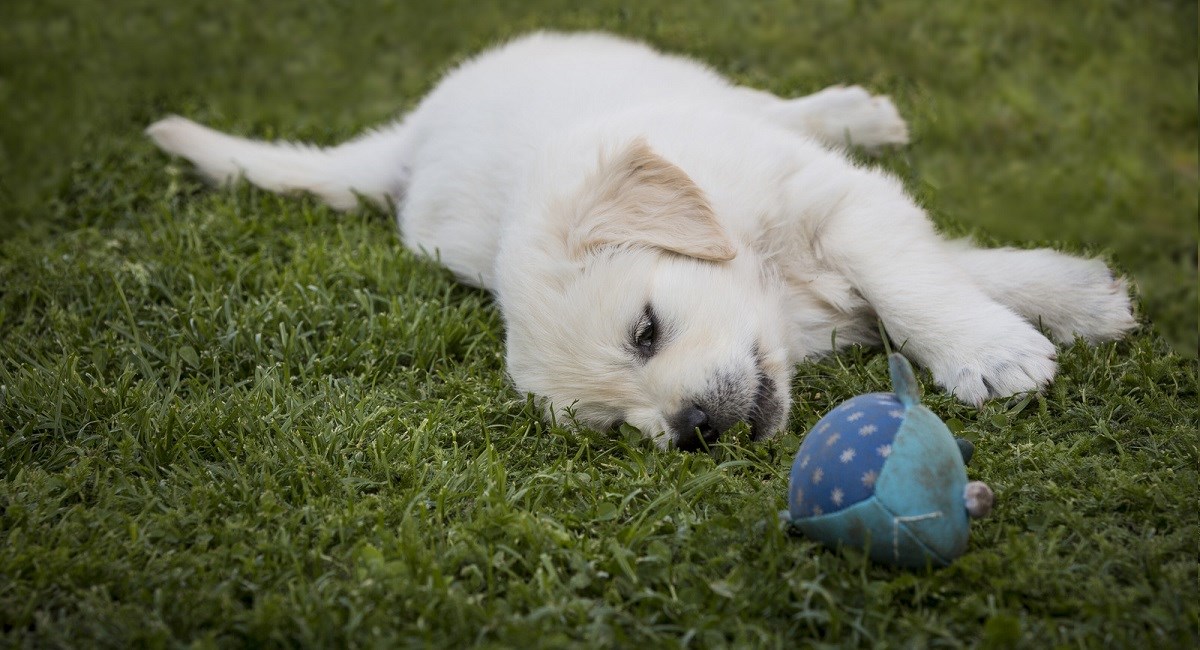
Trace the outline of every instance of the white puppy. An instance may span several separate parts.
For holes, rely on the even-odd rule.
[[[792,101],[734,85],[695,61],[663,55],[644,46],[603,35],[537,33],[483,54],[450,73],[411,114],[393,124],[333,148],[250,141],[218,133],[177,116],[164,119],[147,130],[162,149],[193,161],[204,175],[224,183],[242,177],[272,191],[310,191],[337,209],[354,209],[360,198],[396,206],[405,243],[414,251],[439,257],[462,281],[494,291],[506,322],[508,371],[517,389],[540,397],[548,412],[600,429],[627,421],[665,447],[694,448],[746,420],[755,439],[774,435],[786,424],[791,370],[798,361],[852,343],[878,343],[877,318],[906,354],[929,369],[937,382],[968,403],[1042,388],[1055,376],[1055,347],[1037,327],[1059,342],[1113,340],[1135,326],[1125,284],[1102,263],[1044,250],[982,250],[942,240],[896,178],[850,162],[839,150],[846,144],[873,147],[907,142],[907,128],[890,101],[855,87],[836,87]]]

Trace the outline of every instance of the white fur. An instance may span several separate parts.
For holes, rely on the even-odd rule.
[[[338,209],[352,208],[360,196],[377,203],[394,202],[407,246],[437,258],[465,282],[494,290],[506,321],[509,372],[518,389],[541,396],[550,411],[598,428],[628,421],[662,444],[688,441],[690,418],[702,411],[714,436],[736,420],[751,420],[757,437],[772,435],[784,426],[793,364],[845,344],[877,342],[876,317],[906,354],[930,369],[936,381],[969,403],[1044,387],[1055,376],[1054,345],[1033,325],[1037,323],[1058,341],[1115,339],[1135,326],[1125,285],[1101,263],[1049,251],[981,250],[942,240],[896,179],[881,171],[857,166],[839,152],[845,144],[870,148],[907,143],[907,127],[890,101],[855,87],[835,87],[791,101],[732,84],[702,65],[606,35],[537,33],[488,52],[455,69],[402,121],[332,149],[255,142],[224,135],[175,116],[147,129],[161,148],[192,160],[209,178],[226,183],[240,176],[273,191],[311,191]],[[651,312],[659,325],[651,355],[639,355],[635,338]]]

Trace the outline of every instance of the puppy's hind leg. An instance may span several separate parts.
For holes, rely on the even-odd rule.
[[[902,145],[908,142],[908,127],[889,98],[881,95],[874,96],[860,86],[832,86],[816,93],[799,98],[770,103],[766,110],[769,118],[787,127],[815,137],[827,145],[835,147],[856,146],[870,150],[889,145]]]
[[[966,242],[958,241],[947,244],[955,263],[968,273],[989,296],[1015,311],[1033,324],[1041,327],[1058,343],[1071,343],[1077,335],[1090,343],[1118,339],[1136,327],[1126,280],[1118,277],[1100,260],[1079,258],[1048,249],[1022,250],[1009,248],[983,249],[973,247]]]

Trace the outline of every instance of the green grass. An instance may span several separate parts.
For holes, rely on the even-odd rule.
[[[17,2],[0,5],[0,640],[12,646],[259,645],[734,646],[854,645],[1193,647],[1199,642],[1200,452],[1196,357],[1197,74],[1194,2],[861,2],[657,4],[539,0],[508,9],[475,3]],[[843,398],[889,387],[884,356],[856,349],[798,368],[790,431],[766,444],[748,444],[744,431],[708,454],[661,452],[630,436],[545,425],[503,379],[501,320],[486,294],[454,284],[448,273],[405,252],[387,214],[339,216],[308,199],[280,198],[245,188],[214,192],[154,150],[139,132],[153,118],[176,111],[236,132],[334,142],[412,105],[450,64],[496,40],[537,26],[610,29],[699,57],[740,81],[788,95],[858,81],[893,96],[916,136],[913,147],[884,157],[946,230],[1004,244],[1044,244],[1104,255],[1135,280],[1143,329],[1120,344],[1062,349],[1060,379],[1042,396],[970,409],[927,385],[927,404],[978,447],[970,472],[998,491],[993,517],[974,523],[969,553],[946,570],[916,574],[872,565],[856,552],[829,552],[778,527],[791,459],[807,426]]]

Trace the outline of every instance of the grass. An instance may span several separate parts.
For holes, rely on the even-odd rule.
[[[1200,488],[1196,356],[1196,5],[1170,2],[984,3],[853,2],[652,4],[539,0],[513,8],[475,3],[9,2],[0,11],[0,496],[0,639],[9,646],[593,646],[852,645],[1195,647]],[[807,426],[845,397],[888,387],[885,357],[859,349],[799,366],[788,434],[766,444],[749,444],[743,432],[708,454],[661,453],[632,436],[545,425],[503,379],[501,320],[486,294],[454,284],[446,272],[405,252],[387,214],[337,215],[308,199],[280,198],[245,188],[215,192],[151,149],[139,129],[166,111],[179,112],[237,132],[334,142],[412,105],[447,66],[499,38],[539,26],[611,29],[702,58],[742,82],[790,95],[849,80],[892,95],[913,126],[915,145],[880,162],[902,176],[944,229],[999,244],[1045,244],[1104,255],[1136,281],[1143,329],[1123,343],[1062,349],[1060,379],[1042,396],[970,409],[927,385],[927,404],[978,447],[970,472],[999,493],[994,515],[973,525],[970,552],[947,569],[926,574],[875,567],[854,551],[829,552],[778,527],[790,461]]]

